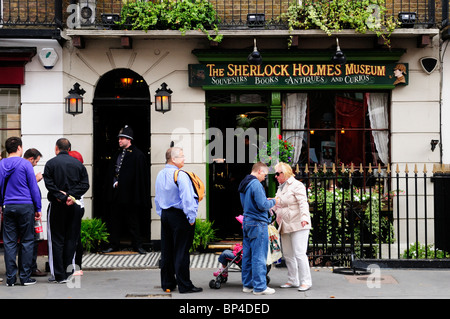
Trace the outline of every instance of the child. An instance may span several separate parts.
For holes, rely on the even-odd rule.
[[[241,250],[242,248],[242,244],[238,243],[233,246],[233,250],[227,249],[222,252],[218,259],[221,264],[218,270],[212,274],[216,277],[220,274],[221,274],[223,278],[228,276],[228,269],[225,269],[230,261],[232,261]],[[242,253],[241,256],[234,262],[239,262],[242,257]]]
[[[233,250],[228,249],[223,251],[219,257],[218,260],[221,264],[221,265],[217,271],[212,274],[216,277],[220,274],[221,274],[223,278],[228,276],[228,271],[229,270],[225,269],[230,261],[232,261],[241,250],[242,248],[242,244],[238,243],[233,246]],[[234,217],[242,224],[243,222],[243,215],[238,215],[240,216]],[[242,253],[240,257],[234,262],[239,263],[242,258]]]

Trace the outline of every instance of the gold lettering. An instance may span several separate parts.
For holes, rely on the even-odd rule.
[[[288,69],[287,71],[288,65],[282,65],[281,68],[281,76],[289,76]]]
[[[213,68],[215,65],[216,64],[207,64],[206,67],[209,68],[209,76],[213,76],[212,74]]]
[[[322,65],[324,64],[320,65],[317,65],[317,75],[320,76],[324,76],[326,73],[326,65]]]
[[[250,76],[257,76],[257,66],[255,65],[250,65]]]
[[[310,66],[308,65],[303,65],[301,71],[302,69],[302,75],[307,76],[309,76],[310,70]]]
[[[266,65],[265,70],[264,68],[264,72],[265,76],[272,76],[273,74],[273,67],[270,65]],[[270,69],[270,71],[267,70]]]
[[[231,77],[234,76],[235,72],[234,69],[234,65],[232,64],[228,64],[228,69],[227,76]]]
[[[246,77],[250,76],[249,75],[248,70],[249,65],[242,65],[242,75]]]
[[[328,64],[327,67],[327,74],[325,75],[330,76],[334,75],[333,69],[334,65]]]
[[[293,64],[293,76],[299,76],[301,73],[301,64]]]

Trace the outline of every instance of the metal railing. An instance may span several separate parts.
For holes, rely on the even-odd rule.
[[[417,164],[411,171],[406,164],[400,172],[398,165],[393,172],[390,167],[380,168],[328,167],[306,169],[297,173],[297,177],[307,186],[312,224],[309,251],[311,265],[332,266],[345,266],[356,260],[427,260],[441,261],[450,258],[450,235],[447,230],[450,226],[450,218],[445,217],[450,207],[448,192],[450,187],[450,174],[436,165],[430,172],[425,165],[422,171],[418,171]]]
[[[6,28],[21,27],[38,27],[42,28],[67,27],[67,20],[72,13],[68,8],[72,4],[79,4],[80,12],[84,20],[83,27],[101,28],[110,27],[109,23],[102,18],[103,14],[112,15],[120,15],[124,0],[3,0],[0,4],[0,27]],[[216,10],[220,29],[234,29],[256,27],[283,29],[287,28],[287,22],[279,18],[288,11],[289,6],[298,2],[298,0],[209,0]],[[415,25],[419,26],[434,27],[442,16],[442,8],[448,8],[448,3],[441,4],[441,0],[386,0],[387,16],[398,17],[399,12],[414,12],[416,16]],[[247,18],[248,14],[257,15],[253,23],[248,23]],[[447,15],[443,19],[448,19]]]

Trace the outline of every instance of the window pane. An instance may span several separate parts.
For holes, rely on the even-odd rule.
[[[312,92],[308,94],[309,110],[309,128],[320,129],[318,128],[326,129],[335,128],[335,94],[328,92]]]
[[[20,88],[0,88],[0,130],[1,152],[1,157],[6,157],[7,155],[4,144],[7,138],[14,136],[21,136],[21,132],[20,105]]]
[[[379,164],[385,166],[389,161],[389,127],[388,112],[389,94],[381,92],[372,93],[360,92],[345,92],[315,91],[308,93],[308,106],[304,137],[305,140],[299,160],[299,164],[303,166],[307,164],[312,165],[316,164],[329,166],[334,163],[339,166],[343,163],[348,167],[352,162],[356,168],[361,164],[365,166],[371,165],[375,166]]]

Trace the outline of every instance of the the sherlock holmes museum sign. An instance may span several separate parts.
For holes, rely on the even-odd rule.
[[[408,63],[380,64],[348,63],[344,65],[299,63],[253,65],[245,64],[211,64],[193,64],[189,65],[189,86],[194,87],[202,87],[206,89],[227,89],[250,88],[254,89],[299,88],[311,89],[318,88],[363,88],[368,86],[383,89],[391,89],[398,85],[408,85]]]

